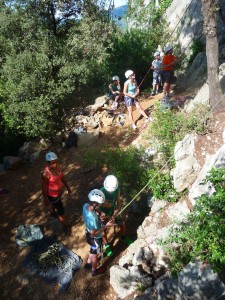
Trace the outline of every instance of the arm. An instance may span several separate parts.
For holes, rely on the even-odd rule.
[[[109,88],[112,94],[118,94],[119,92],[118,91],[114,91],[111,84],[110,83]]]
[[[49,175],[48,173],[44,171],[42,174],[42,194],[44,198],[44,202],[47,207],[49,204],[48,195],[47,197],[48,185]]]
[[[107,227],[115,226],[114,225],[114,221],[110,220],[107,224],[101,227],[100,229],[96,230],[90,230],[90,233],[91,237],[94,237],[102,232],[104,232]]]
[[[117,202],[117,206],[115,210],[114,211],[113,215],[112,216],[112,220],[114,221],[116,216],[117,216],[121,209],[121,201],[120,196],[120,192],[119,190],[116,201]]]
[[[69,194],[71,193],[71,190],[64,176],[62,174],[61,182],[62,180],[62,182],[65,186]]]

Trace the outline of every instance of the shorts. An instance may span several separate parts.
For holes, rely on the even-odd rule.
[[[152,82],[153,85],[158,84],[160,84],[162,80],[161,75],[161,73],[157,72],[153,72],[153,84]]]
[[[138,99],[137,98],[133,98],[125,95],[124,98],[125,104],[127,107],[132,106],[138,102]]]
[[[162,75],[163,73],[163,83],[167,83],[171,84],[173,80],[174,76],[174,71],[173,70],[169,71],[163,71]]]
[[[59,216],[65,215],[64,214],[64,209],[61,199],[61,195],[57,197],[48,196],[49,201],[54,207],[57,211]]]
[[[86,230],[86,239],[87,243],[91,246],[90,250],[90,254],[97,254],[101,252],[102,252],[103,243],[103,239],[101,238],[97,238],[91,237],[90,232]]]

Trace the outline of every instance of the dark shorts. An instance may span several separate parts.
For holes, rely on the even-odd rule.
[[[163,71],[162,76],[163,74],[163,83],[167,83],[171,84],[173,80],[174,76],[174,71]]]
[[[125,105],[128,106],[126,107],[132,106],[138,102],[138,99],[137,98],[133,98],[128,96],[124,96]]]
[[[102,238],[95,238],[91,237],[90,233],[86,230],[86,239],[87,243],[91,246],[90,250],[90,254],[97,254],[101,252],[102,252],[103,242]]]
[[[57,211],[60,216],[64,215],[64,209],[61,199],[61,195],[57,197],[54,197],[48,196],[49,201],[54,207]]]

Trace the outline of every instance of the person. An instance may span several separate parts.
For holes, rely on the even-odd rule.
[[[152,63],[151,69],[153,69],[153,87],[151,95],[154,96],[154,95],[159,93],[159,86],[161,82],[161,76],[162,66],[162,62],[160,58],[160,52],[158,51],[154,53],[154,58],[155,58]]]
[[[124,87],[123,93],[125,97],[124,98],[125,104],[127,107],[130,120],[132,124],[133,129],[137,129],[137,127],[134,121],[133,114],[133,108],[135,104],[136,106],[136,107],[139,111],[146,119],[146,121],[150,121],[150,119],[143,109],[142,108],[138,101],[137,95],[138,97],[139,93],[139,89],[136,81],[134,72],[131,70],[129,70],[125,72],[125,76],[128,80],[125,82]]]
[[[177,59],[173,54],[173,46],[169,45],[165,47],[165,55],[162,62],[162,66],[163,72],[162,71],[163,77],[163,90],[164,98],[168,101],[169,101],[169,97],[171,85],[172,82],[174,77],[174,68],[176,61],[177,63]]]
[[[121,235],[121,240],[125,243],[129,245],[134,242],[130,239],[130,238],[126,236],[126,227],[124,222],[120,216],[118,216],[118,215],[121,210],[121,206],[120,191],[119,187],[118,180],[114,175],[108,175],[105,179],[103,185],[104,186],[100,189],[103,193],[105,197],[105,201],[101,207],[100,208],[101,212],[103,213],[102,217],[106,219],[106,220],[109,219],[114,223],[120,227]],[[114,254],[113,253],[108,242],[106,229],[103,236],[103,238],[104,244],[107,256],[111,256]]]
[[[114,99],[113,107],[115,110],[118,106],[118,101],[122,99],[122,95],[120,81],[118,76],[113,76],[112,79],[111,83],[109,85],[109,96],[113,101]]]
[[[57,216],[56,211],[57,211],[59,220],[63,225],[63,229],[66,234],[69,234],[69,230],[68,226],[65,221],[64,209],[61,198],[62,194],[63,185],[65,186],[69,194],[72,192],[65,178],[62,173],[61,169],[58,164],[58,159],[57,155],[53,152],[48,152],[45,157],[47,164],[42,174],[42,193],[44,198],[45,206],[49,206],[52,216]]]
[[[103,225],[101,217],[100,218],[101,213],[99,210],[100,206],[105,202],[105,197],[102,191],[94,189],[89,192],[88,197],[88,202],[84,204],[83,209],[83,214],[84,222],[86,229],[86,237],[87,243],[91,246],[90,251],[85,268],[87,269],[91,269],[91,275],[94,276],[99,275],[105,272],[106,268],[105,266],[100,266],[102,267],[97,268],[98,258],[98,254],[102,252],[102,247],[103,241],[102,236],[106,228],[114,225],[113,221],[110,221]]]

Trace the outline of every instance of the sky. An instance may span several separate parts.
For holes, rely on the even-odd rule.
[[[117,7],[127,4],[128,0],[114,0],[114,4],[116,8]]]

